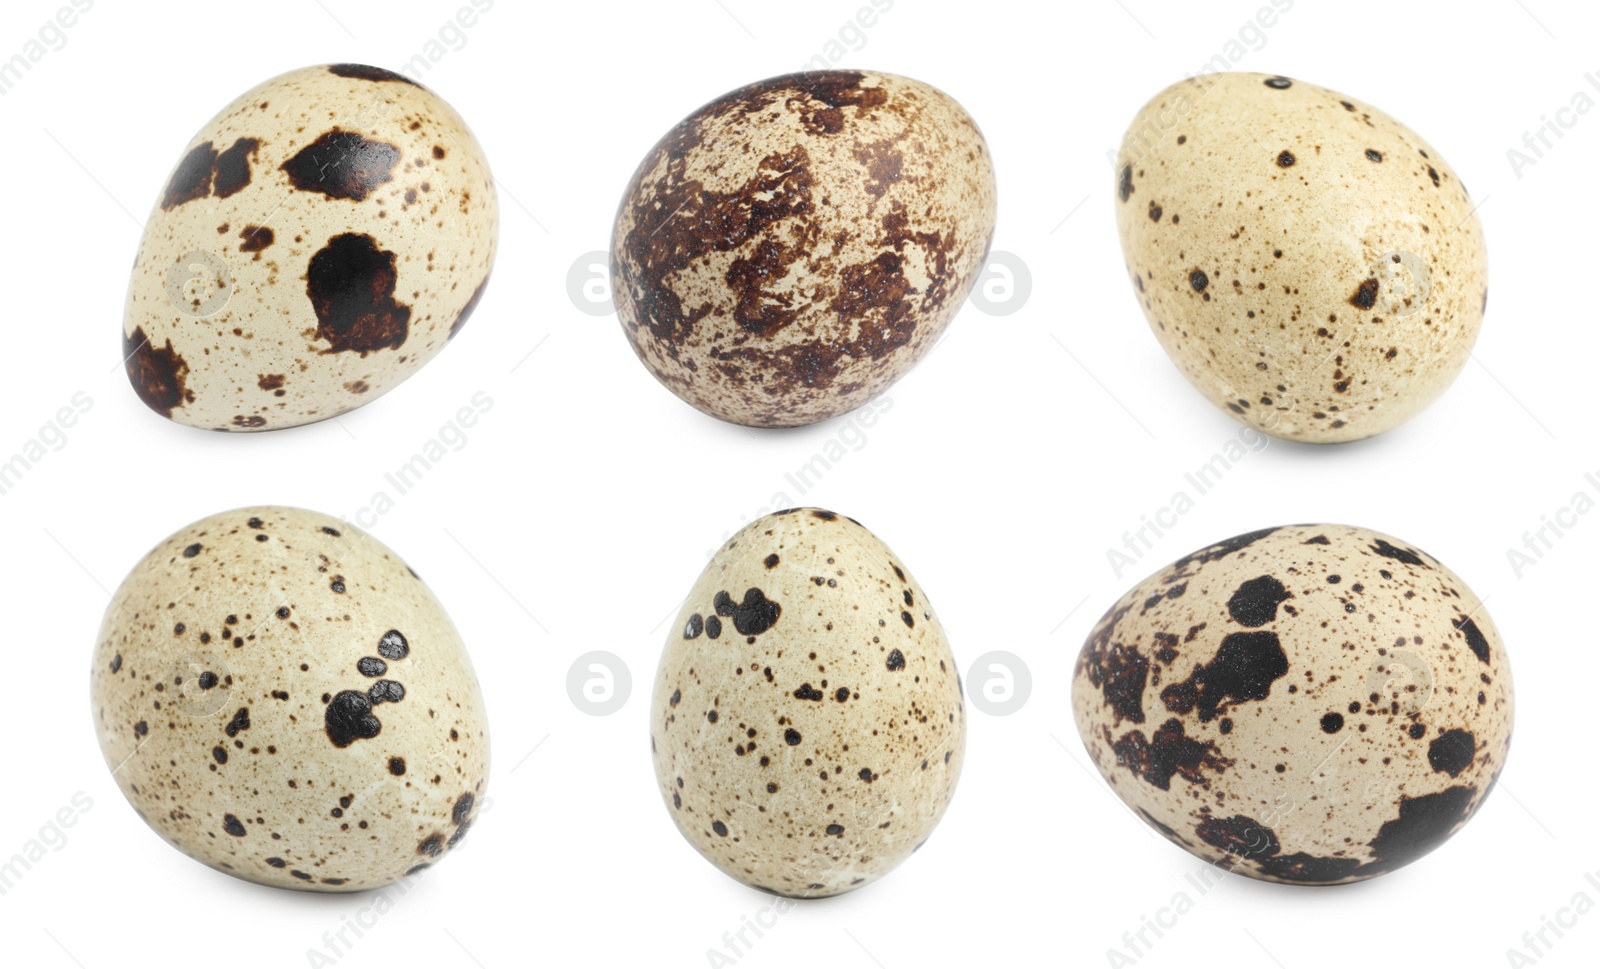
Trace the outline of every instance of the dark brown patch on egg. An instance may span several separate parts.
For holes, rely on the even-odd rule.
[[[1372,551],[1382,556],[1416,566],[1426,567],[1426,563],[1415,550],[1397,547],[1382,538],[1375,540],[1375,544],[1370,547]]]
[[[170,418],[172,410],[194,399],[193,395],[186,390],[184,382],[189,370],[187,363],[174,349],[170,339],[159,349],[153,346],[141,327],[136,327],[133,333],[124,338],[123,347],[125,370],[137,395],[152,411]]]
[[[1374,307],[1380,284],[1376,278],[1369,278],[1361,283],[1349,300],[1349,304],[1363,310],[1369,310]]]
[[[742,635],[753,636],[766,632],[777,622],[782,610],[778,602],[767,599],[761,589],[750,588],[745,591],[743,601],[736,603],[726,591],[719,592],[714,598],[714,606],[718,615],[732,619],[736,630]]]
[[[735,111],[752,114],[780,101],[798,107],[807,131],[814,135],[839,134],[845,127],[847,108],[853,108],[858,116],[886,105],[888,92],[881,88],[865,88],[860,85],[866,76],[860,72],[827,70],[779,76],[750,84],[718,98],[696,112],[696,117],[720,115]]]
[[[335,127],[301,150],[281,166],[295,188],[300,191],[321,193],[332,199],[346,199],[358,202],[364,201],[377,186],[389,182],[401,156],[399,149],[388,143],[369,140],[358,134]]]
[[[1401,796],[1398,817],[1384,823],[1370,845],[1375,856],[1382,860],[1373,866],[1386,871],[1402,867],[1432,851],[1445,841],[1456,827],[1469,819],[1474,810],[1475,787],[1457,786],[1432,794],[1415,797]]]
[[[477,308],[483,296],[490,278],[487,274],[474,291],[472,295],[463,307],[448,331],[447,339],[452,340],[464,326]]]
[[[368,739],[378,736],[383,726],[372,712],[372,704],[369,697],[358,691],[344,690],[333,697],[325,712],[325,727],[327,735],[336,747],[345,748],[360,739]]]
[[[219,198],[228,198],[251,184],[250,161],[260,147],[260,140],[253,138],[241,138],[216,158],[212,193]]]
[[[318,320],[317,336],[330,344],[329,352],[353,351],[362,355],[380,349],[399,349],[406,341],[412,308],[396,301],[395,290],[397,282],[396,253],[381,250],[371,235],[347,233],[331,238],[326,246],[311,258],[306,277],[308,295]]]
[[[418,87],[423,86],[405,75],[384,68],[354,63],[342,63],[328,65],[328,71],[336,76],[378,82],[397,82]]]
[[[1477,658],[1486,665],[1490,663],[1490,651],[1487,639],[1472,618],[1467,616],[1461,616],[1451,622],[1456,629],[1463,633],[1470,649]]]
[[[1266,575],[1242,583],[1228,601],[1229,612],[1234,621],[1249,628],[1256,628],[1271,622],[1276,616],[1278,605],[1293,596],[1277,578]]]
[[[1474,762],[1476,754],[1476,739],[1471,731],[1460,729],[1451,729],[1443,732],[1430,743],[1428,754],[1429,764],[1435,772],[1448,773],[1451,777],[1456,777]]]
[[[1142,731],[1132,730],[1113,743],[1107,730],[1107,742],[1112,746],[1118,765],[1126,767],[1139,777],[1157,788],[1168,791],[1173,776],[1181,776],[1191,784],[1209,788],[1210,782],[1207,771],[1221,772],[1233,763],[1218,753],[1215,743],[1188,737],[1182,722],[1175,718],[1170,718],[1147,739]]]
[[[275,232],[270,228],[251,225],[241,231],[240,236],[243,241],[239,247],[241,252],[258,253],[272,246],[275,241]]]
[[[228,149],[219,153],[210,140],[190,150],[175,170],[164,193],[160,208],[167,210],[214,194],[218,198],[230,197],[249,185],[251,181],[250,158],[259,150],[260,142],[254,138],[240,138]]]
[[[167,185],[161,204],[162,210],[169,210],[190,201],[206,197],[210,194],[214,167],[218,153],[211,142],[207,141],[190,150],[177,167]]]
[[[1264,700],[1269,696],[1272,683],[1288,673],[1288,659],[1276,633],[1270,632],[1229,633],[1210,664],[1195,664],[1191,675],[1187,680],[1169,685],[1162,690],[1161,698],[1169,711],[1183,715],[1197,710],[1200,721],[1205,724],[1240,703]]]

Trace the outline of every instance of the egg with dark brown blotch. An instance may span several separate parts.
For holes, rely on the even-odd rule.
[[[659,381],[684,401],[719,419],[750,426],[798,426],[823,421],[859,406],[887,389],[931,350],[962,305],[982,268],[995,225],[995,178],[988,147],[975,122],[957,102],[928,84],[882,72],[826,70],[777,77],[732,91],[700,108],[670,131],[641,162],[622,199],[612,237],[613,294],[621,324],[638,357]]]
[[[946,809],[963,766],[966,726],[960,682],[948,641],[922,587],[880,539],[853,520],[819,508],[781,510],[750,523],[719,549],[685,599],[662,653],[651,705],[651,746],[659,792],[682,835],[713,865],[746,885],[787,897],[822,897],[852,891],[890,872],[926,841]]]
[[[325,892],[379,888],[439,862],[459,846],[485,803],[489,764],[488,728],[479,686],[464,645],[437,598],[403,560],[371,536],[333,517],[294,508],[256,506],[198,520],[163,540],[134,567],[108,606],[93,654],[91,696],[95,729],[107,767],[128,802],[154,831],[179,850],[224,873],[273,887]]]
[[[150,409],[178,423],[213,430],[258,431],[306,424],[343,414],[388,392],[436,356],[467,322],[483,295],[497,250],[498,214],[495,187],[484,153],[463,119],[438,95],[401,74],[358,64],[336,64],[291,71],[246,92],[205,125],[184,150],[149,216],[126,298],[122,345],[125,369],[137,395]]]
[[[1347,442],[1386,432],[1419,413],[1449,388],[1471,355],[1487,303],[1486,249],[1473,202],[1455,170],[1418,134],[1373,106],[1303,81],[1252,73],[1219,73],[1188,78],[1158,94],[1134,117],[1116,157],[1114,201],[1126,270],[1151,329],[1180,371],[1208,400],[1240,421],[1282,438],[1313,443]]]
[[[1505,765],[1514,719],[1512,676],[1500,635],[1480,601],[1459,577],[1432,556],[1391,535],[1343,525],[1294,525],[1246,533],[1199,550],[1147,577],[1116,602],[1097,623],[1079,655],[1072,686],[1074,718],[1089,755],[1112,789],[1140,818],[1175,844],[1217,866],[1269,882],[1325,885],[1361,881],[1405,867],[1445,843],[1481,808]]]

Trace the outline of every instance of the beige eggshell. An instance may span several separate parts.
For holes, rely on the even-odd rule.
[[[859,406],[890,387],[933,347],[966,298],[984,263],[996,220],[994,172],[986,142],[971,117],[951,97],[919,81],[877,72],[823,71],[777,77],[735,90],[698,109],[666,135],[641,162],[620,204],[612,238],[613,294],[622,326],[641,362],[671,391],[705,413],[735,423],[753,426],[797,426],[823,421]]]
[[[1306,82],[1261,74],[1221,73],[1190,78],[1161,92],[1140,111],[1124,138],[1116,166],[1116,215],[1127,270],[1150,325],[1167,353],[1202,395],[1241,421],[1288,440],[1330,443],[1358,440],[1391,429],[1424,409],[1450,385],[1470,357],[1487,302],[1486,253],[1473,202],[1451,166],[1417,134],[1376,108]]]
[[[1174,843],[1207,861],[1254,878],[1294,884],[1334,884],[1363,880],[1401,868],[1444,843],[1479,809],[1505,764],[1513,726],[1513,680],[1501,639],[1482,604],[1461,579],[1431,556],[1389,535],[1343,525],[1298,525],[1247,533],[1188,555],[1137,584],[1102,617],[1085,643],[1075,670],[1072,693],[1078,731],[1098,769],[1129,808]]]
[[[154,411],[190,427],[236,431],[270,430],[318,421],[350,411],[392,389],[439,353],[469,318],[483,294],[497,249],[498,213],[494,183],[481,148],[461,117],[436,94],[399,74],[360,64],[306,67],[277,77],[242,95],[203,127],[181,157],[149,216],[127,293],[122,350],[128,375],[138,396]]]
[[[848,892],[883,876],[924,843],[945,811],[962,768],[966,726],[959,676],[945,634],[921,587],[887,547],[859,523],[829,511],[809,508],[781,511],[750,523],[717,552],[689,593],[663,651],[651,705],[651,743],[659,790],[680,832],[700,853],[729,876],[761,890],[791,897],[820,897]]]
[[[356,891],[384,886],[444,858],[465,835],[484,796],[489,764],[488,732],[482,697],[467,651],[438,600],[398,556],[361,530],[326,515],[292,508],[256,506],[200,519],[164,540],[133,569],[108,607],[94,652],[91,685],[94,722],[103,755],[120,789],[147,824],[179,850],[218,870],[260,884],[309,891]]]

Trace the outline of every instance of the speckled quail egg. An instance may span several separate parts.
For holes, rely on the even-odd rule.
[[[612,237],[613,293],[622,327],[641,361],[673,393],[710,416],[748,426],[796,426],[819,422],[851,410],[884,391],[928,353],[960,308],[982,268],[995,225],[995,179],[987,144],[972,118],[952,98],[925,83],[885,73],[829,70],[776,77],[732,91],[696,110],[668,133],[641,162],[621,202]]]
[[[1480,601],[1460,578],[1431,556],[1390,535],[1343,525],[1296,525],[1247,533],[1194,552],[1143,580],[1106,611],[1086,641],[1075,668],[1072,693],[1075,717],[1083,741],[1103,777],[1129,807],[1168,839],[1199,857],[1255,878],[1293,884],[1347,884],[1396,870],[1437,848],[1477,812],[1504,767],[1513,728],[1512,676],[1500,637]]]
[[[791,897],[823,897],[851,891],[886,874],[924,843],[945,811],[962,769],[966,726],[961,687],[948,640],[921,587],[884,543],[856,521],[829,511],[805,507],[778,512],[753,521],[722,546],[690,591],[664,649],[652,696],[651,744],[659,791],[681,833],[700,853],[729,876],[763,891]]]
[[[1140,111],[1125,136],[1116,164],[1116,213],[1126,266],[1151,328],[1179,369],[1205,397],[1240,420],[1284,439],[1318,443],[1346,442],[1388,431],[1424,409],[1450,385],[1470,357],[1487,302],[1486,251],[1473,203],[1455,171],[1416,133],[1372,106],[1302,81],[1247,72],[1196,76],[1165,89]]]
[[[92,712],[103,756],[121,790],[146,823],[179,850],[218,870],[263,885],[311,891],[359,891],[391,883],[441,859],[465,837],[486,790],[489,748],[482,696],[465,648],[440,603],[407,564],[374,538],[330,516],[292,508],[258,507],[225,512],[193,523],[160,542],[129,574],[108,607],[92,658]]]
[[[462,119],[442,98],[400,74],[364,65],[336,64],[292,71],[246,92],[205,125],[186,148],[152,210],[138,253],[126,301],[122,354],[133,388],[149,408],[183,425],[220,430],[268,430],[319,421],[351,410],[394,388],[439,353],[468,320],[483,294],[497,249],[498,215],[494,183],[482,150]]]

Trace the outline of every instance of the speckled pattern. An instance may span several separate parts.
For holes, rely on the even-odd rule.
[[[126,303],[122,352],[133,389],[151,409],[184,425],[228,431],[270,430],[313,422],[345,413],[389,391],[439,353],[471,315],[486,287],[497,245],[498,213],[494,185],[482,150],[460,116],[435,94],[396,73],[346,64],[303,68],[259,85],[228,106],[192,139],[152,210],[135,263]]]
[[[624,330],[645,367],[680,398],[716,418],[752,426],[797,426],[822,421],[857,407],[887,389],[930,350],[960,308],[983,265],[995,224],[995,176],[986,142],[971,117],[946,94],[915,80],[874,72],[824,71],[772,78],[729,93],[694,112],[659,141],[637,169],[619,208],[612,241],[614,296]]]
[[[1471,589],[1433,557],[1392,536],[1342,525],[1298,525],[1247,533],[1195,552],[1137,584],[1102,617],[1083,647],[1073,679],[1073,710],[1084,744],[1114,791],[1146,822],[1189,852],[1255,878],[1294,884],[1332,884],[1362,880],[1400,868],[1439,846],[1475,813],[1495,783],[1508,755],[1513,719],[1512,674],[1497,630]]]
[[[923,844],[942,816],[962,770],[966,725],[959,676],[945,634],[920,585],[886,546],[859,523],[829,511],[806,508],[782,511],[754,521],[734,536],[711,561],[687,597],[664,649],[652,700],[651,743],[660,793],[684,837],[718,868],[746,884],[787,897],[821,897],[851,891],[887,873]]]
[[[1151,328],[1179,368],[1205,397],[1240,420],[1287,439],[1319,443],[1349,442],[1391,429],[1425,408],[1447,388],[1465,364],[1479,331],[1487,299],[1485,245],[1468,192],[1442,157],[1416,134],[1376,108],[1302,81],[1257,74],[1225,73],[1187,79],[1156,96],[1133,121],[1118,156],[1114,203],[1128,272]]]
[[[93,656],[92,702],[95,727],[107,765],[130,804],[155,831],[186,854],[229,874],[266,885],[311,891],[355,891],[383,886],[440,860],[467,834],[486,789],[489,749],[482,697],[466,650],[439,602],[402,560],[372,537],[330,516],[291,508],[257,507],[226,512],[193,523],[161,542],[130,572],[107,611]]]

